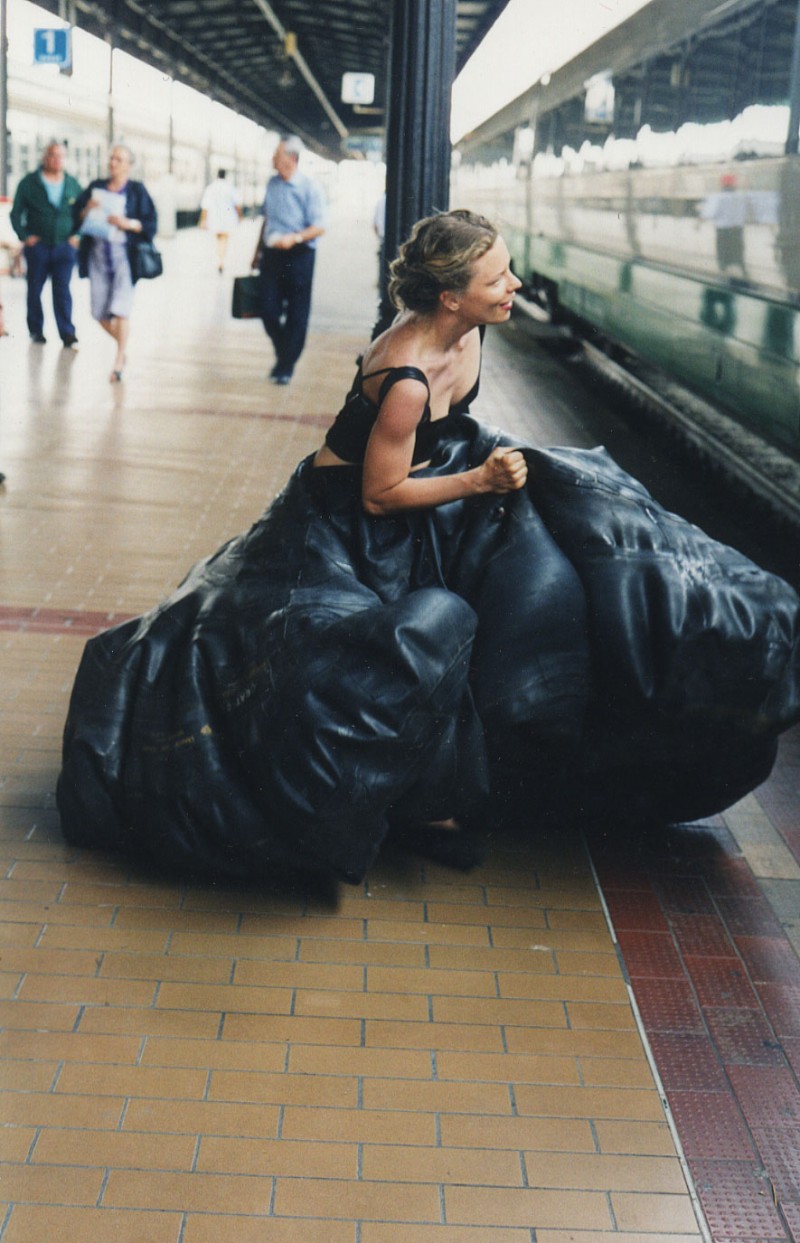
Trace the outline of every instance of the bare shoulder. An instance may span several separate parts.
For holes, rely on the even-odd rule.
[[[377,337],[369,346],[362,357],[361,370],[363,375],[379,369],[388,369],[404,366],[416,366],[423,370],[419,335],[407,317],[400,314],[392,325]]]
[[[365,353],[361,360],[362,391],[367,398],[376,403],[380,400],[381,390],[386,391],[385,387],[387,375],[396,370],[413,368],[420,374],[395,377],[389,391],[395,402],[399,399],[423,407],[427,400],[430,386],[424,358],[413,333],[395,331],[393,327],[376,339]]]

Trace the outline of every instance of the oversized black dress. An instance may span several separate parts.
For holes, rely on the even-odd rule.
[[[687,820],[723,809],[767,777],[774,759],[778,734],[800,718],[799,600],[791,587],[659,506],[641,485],[618,468],[604,450],[525,449],[530,474],[526,489],[504,497],[488,495],[394,516],[371,517],[361,508],[359,466],[317,468],[306,458],[252,529],[195,566],[170,599],[88,642],[75,682],[65,732],[58,800],[64,833],[71,842],[129,852],[186,873],[256,879],[294,865],[356,881],[363,877],[393,824],[454,814],[474,823],[521,816],[533,835],[549,818],[624,814],[650,823]],[[460,412],[438,422],[429,474],[452,473],[476,465],[507,437]]]

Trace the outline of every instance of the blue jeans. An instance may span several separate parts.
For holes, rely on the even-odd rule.
[[[49,277],[52,285],[53,309],[59,334],[63,340],[76,334],[72,320],[72,299],[70,289],[70,281],[77,257],[77,250],[67,241],[53,245],[40,241],[34,245],[25,248],[27,271],[27,327],[32,336],[42,334],[44,323],[41,295],[46,281]]]
[[[298,245],[289,250],[264,249],[261,260],[261,314],[265,329],[275,348],[277,373],[291,375],[305,343],[310,310],[312,285],[316,249],[305,245]]]

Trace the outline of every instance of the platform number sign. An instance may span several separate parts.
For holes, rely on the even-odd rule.
[[[69,28],[38,28],[34,30],[34,64],[51,64],[64,67],[69,65],[71,60],[71,41]]]
[[[366,105],[372,104],[375,92],[375,76],[370,73],[361,73],[349,72],[343,74],[341,96],[343,103]]]

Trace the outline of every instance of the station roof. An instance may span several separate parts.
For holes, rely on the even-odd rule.
[[[385,129],[384,101],[387,89],[392,0],[158,0],[73,0],[76,25],[101,38],[113,37],[115,46],[271,129],[299,133],[313,150],[334,158],[357,152],[378,139]],[[509,0],[457,0],[457,67],[460,71]],[[375,75],[375,102],[343,103],[340,97],[343,73]],[[37,0],[55,15],[63,11],[58,0]]]

